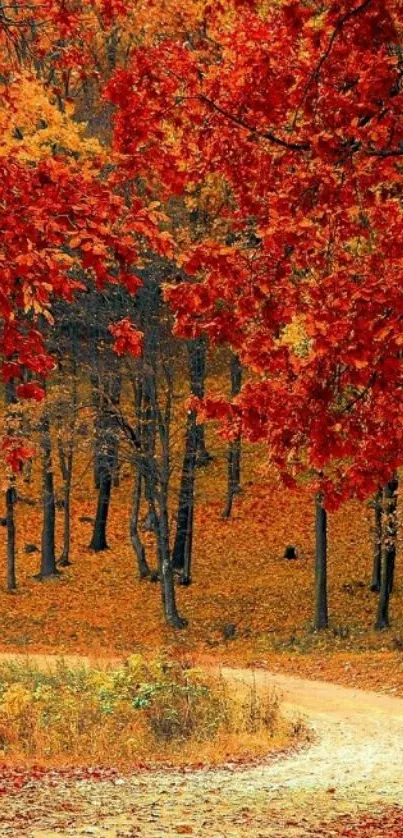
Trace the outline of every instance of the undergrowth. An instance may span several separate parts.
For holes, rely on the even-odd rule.
[[[0,666],[0,757],[6,760],[36,760],[47,763],[60,762],[75,764],[82,762],[117,766],[152,762],[181,763],[216,763],[230,757],[239,759],[259,756],[300,736],[301,731],[281,718],[278,698],[270,692],[260,696],[255,688],[242,685],[234,694],[221,678],[210,678],[185,664],[160,658],[149,662],[139,655],[133,655],[118,668],[107,670],[92,668],[71,668],[60,659],[54,668],[43,671],[28,663],[5,663]]]

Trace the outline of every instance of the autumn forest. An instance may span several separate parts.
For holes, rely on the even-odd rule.
[[[0,523],[0,804],[0,836],[105,835],[296,838],[311,836],[402,836],[403,626],[399,481],[403,462],[403,209],[403,2],[396,0],[224,0],[11,0],[0,4],[0,449],[2,473]]]

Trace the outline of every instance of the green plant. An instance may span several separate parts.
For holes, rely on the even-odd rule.
[[[4,664],[0,666],[0,753],[5,758],[28,758],[74,762],[87,761],[116,764],[155,759],[174,761],[182,757],[190,762],[205,744],[212,743],[219,754],[228,751],[227,743],[234,738],[249,743],[252,736],[259,742],[259,749],[274,736],[280,725],[278,697],[269,692],[260,696],[255,685],[245,687],[235,696],[229,693],[222,678],[204,676],[200,671],[177,662],[159,658],[149,661],[137,655],[129,658],[119,667],[111,670],[67,667],[61,660],[53,670],[42,671],[28,664]]]

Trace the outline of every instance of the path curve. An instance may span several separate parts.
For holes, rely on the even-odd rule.
[[[310,747],[261,765],[235,770],[228,768],[210,770],[139,773],[118,786],[110,782],[96,784],[86,781],[78,783],[73,795],[80,802],[81,813],[76,822],[57,830],[60,823],[59,796],[63,799],[63,789],[49,789],[50,821],[23,834],[38,838],[60,835],[139,836],[146,838],[191,834],[201,838],[240,838],[246,834],[255,838],[297,838],[332,835],[319,825],[339,814],[355,814],[360,811],[381,811],[386,805],[403,804],[403,700],[356,689],[257,670],[225,668],[221,672],[232,689],[255,682],[259,692],[275,688],[282,696],[282,711],[295,718],[303,716],[315,732],[315,740]],[[38,661],[51,660],[38,655]],[[48,823],[55,828],[49,832]]]

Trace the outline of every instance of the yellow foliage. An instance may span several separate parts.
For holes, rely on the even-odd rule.
[[[12,153],[20,162],[27,163],[38,161],[56,153],[79,157],[84,160],[96,157],[101,159],[104,153],[102,147],[98,141],[85,136],[86,126],[73,121],[73,109],[69,106],[64,114],[38,81],[30,76],[21,74],[4,92],[8,94],[2,97],[2,106],[0,110],[0,157],[5,157]]]

